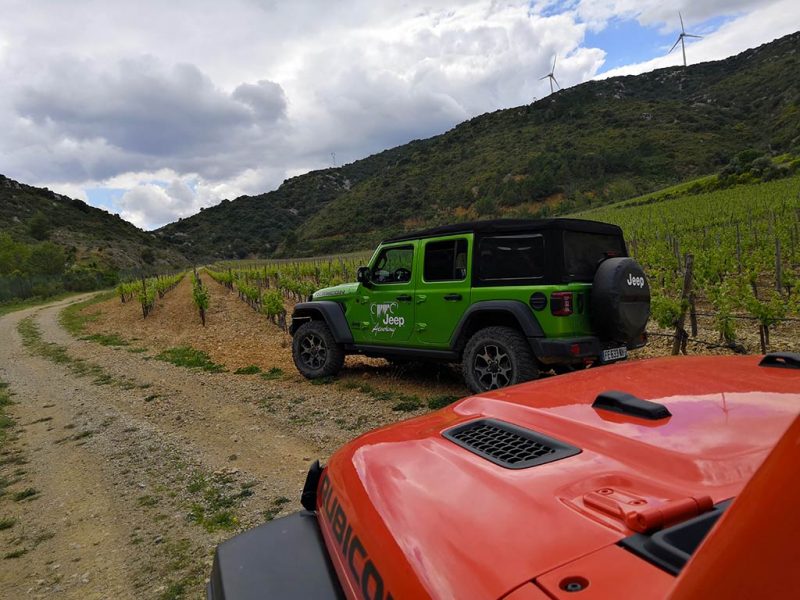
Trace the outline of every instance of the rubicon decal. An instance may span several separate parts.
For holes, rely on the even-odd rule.
[[[379,333],[384,332],[393,334],[398,327],[403,327],[405,323],[405,318],[394,314],[398,307],[398,305],[395,301],[390,303],[375,303],[370,305],[370,312],[372,316],[373,324],[372,333]]]
[[[629,273],[628,279],[627,280],[627,284],[631,287],[635,287],[644,288],[645,280],[644,276],[635,276]]]
[[[338,296],[349,294],[355,292],[358,284],[342,284],[337,286],[329,288],[325,288],[317,291],[312,295],[316,299],[327,297]]]
[[[341,550],[341,555],[360,589],[364,600],[393,600],[393,596],[385,587],[384,581],[377,567],[370,557],[364,545],[354,530],[336,495],[326,472],[325,472],[320,483],[319,491],[320,505],[320,514],[328,526]]]

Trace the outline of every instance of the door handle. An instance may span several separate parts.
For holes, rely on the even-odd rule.
[[[462,300],[462,295],[460,294],[447,294],[442,298],[446,301],[453,302]]]
[[[403,302],[408,302],[412,300],[412,296],[410,295],[401,295],[396,297],[396,300]]]

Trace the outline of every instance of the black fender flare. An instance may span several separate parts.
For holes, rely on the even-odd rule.
[[[324,320],[331,331],[336,342],[340,344],[353,344],[353,338],[341,305],[333,301],[313,301],[296,304],[292,316],[292,321],[288,331],[293,336],[298,327],[308,320]]]
[[[523,334],[527,337],[543,337],[544,333],[530,306],[520,301],[514,300],[488,300],[474,303],[466,310],[455,329],[450,342],[450,348],[455,349],[464,331],[471,319],[482,313],[501,313],[510,314],[517,322]]]

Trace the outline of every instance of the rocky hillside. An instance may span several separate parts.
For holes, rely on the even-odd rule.
[[[750,149],[761,153],[798,152],[800,134],[800,32],[722,61],[662,69],[641,75],[588,82],[553,94],[532,104],[479,116],[431,139],[414,141],[345,166],[313,172],[287,180],[278,190],[257,196],[236,198],[157,231],[159,236],[192,258],[229,258],[251,256],[309,255],[368,247],[380,238],[410,228],[466,218],[500,216],[536,216],[558,214],[629,197],[722,169],[740,152]]]
[[[90,266],[104,270],[128,272],[161,272],[188,265],[187,260],[175,247],[167,244],[156,235],[141,230],[117,216],[91,206],[80,200],[72,199],[49,190],[21,184],[0,174],[0,234],[7,234],[16,242],[32,246],[48,241],[62,248],[69,263],[80,266]]]

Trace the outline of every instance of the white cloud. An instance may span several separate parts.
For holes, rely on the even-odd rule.
[[[558,54],[557,80],[565,87],[594,77],[603,66],[604,51],[583,45],[588,28],[602,29],[612,19],[631,19],[675,32],[676,10],[682,10],[689,24],[726,14],[732,21],[688,49],[691,62],[724,56],[778,36],[800,20],[797,7],[784,0],[680,0],[668,6],[657,0],[570,0],[559,5],[548,0],[531,4],[524,0],[444,0],[376,2],[371,0],[282,2],[263,0],[182,0],[108,4],[105,0],[45,1],[0,0],[6,18],[0,26],[0,172],[27,183],[44,185],[75,196],[84,189],[102,187],[127,189],[119,203],[120,213],[143,227],[154,227],[228,198],[272,190],[287,176],[330,165],[333,151],[339,165],[412,139],[434,135],[482,112],[523,104],[549,93],[548,81],[540,81]],[[674,56],[629,67],[635,72],[676,62]]]
[[[196,212],[196,207],[194,193],[185,183],[179,180],[174,180],[165,188],[152,184],[140,185],[125,192],[119,201],[120,210],[120,216],[142,228],[148,229],[156,224],[179,217],[188,216]]]

